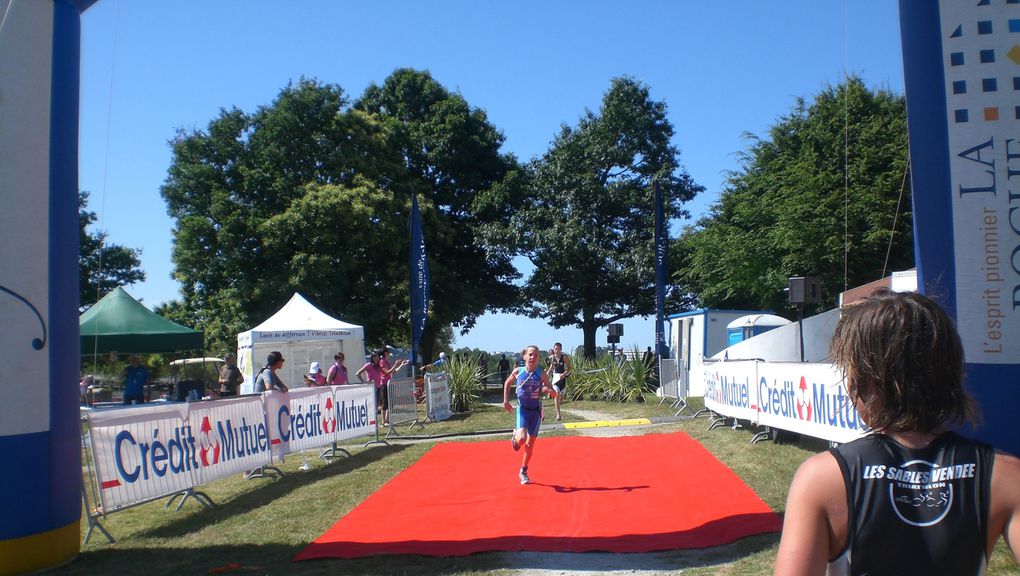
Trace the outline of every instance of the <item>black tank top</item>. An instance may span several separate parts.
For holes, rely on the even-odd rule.
[[[566,369],[566,365],[563,357],[564,355],[562,353],[558,355],[554,355],[550,357],[551,361],[551,370],[553,373],[560,374],[565,373]]]
[[[875,574],[973,575],[984,573],[986,563],[987,527],[994,448],[946,431],[925,448],[916,449],[905,447],[887,436],[875,434],[829,450],[839,463],[848,495],[848,547],[829,566],[829,574],[867,575]]]

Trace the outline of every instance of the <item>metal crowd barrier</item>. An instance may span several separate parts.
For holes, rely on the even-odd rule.
[[[409,424],[408,429],[416,427],[425,428],[419,418],[415,389],[415,383],[413,378],[391,379],[387,385],[389,421],[387,425],[388,429],[386,435],[387,439],[391,434],[397,434],[395,427],[405,424]]]
[[[688,407],[687,398],[687,381],[688,373],[686,369],[681,370],[683,360],[665,359],[660,359],[659,368],[659,374],[660,388],[662,392],[662,399],[660,405],[668,399],[672,400],[669,407],[676,409],[675,416],[679,415]]]

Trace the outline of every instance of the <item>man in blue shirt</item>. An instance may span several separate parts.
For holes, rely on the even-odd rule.
[[[140,364],[140,358],[136,355],[129,356],[129,366],[126,367],[123,374],[124,386],[123,404],[127,405],[136,403],[140,404],[145,402],[144,393],[144,389],[149,377],[146,366]]]
[[[446,369],[447,358],[446,357],[445,352],[440,352],[439,357],[432,365],[437,371],[441,371]]]

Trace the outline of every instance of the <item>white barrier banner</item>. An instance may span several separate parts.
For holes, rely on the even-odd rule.
[[[843,383],[842,374],[831,364],[785,363],[758,363],[759,424],[799,433],[833,442],[845,443],[865,435],[867,431],[856,409],[850,401]]]
[[[372,434],[376,431],[376,394],[374,384],[365,385],[347,385],[333,386],[334,394],[331,406],[334,420],[332,425],[335,429],[335,439],[339,441]]]
[[[290,419],[285,417],[281,419],[281,413],[288,413],[290,409],[289,400],[289,392],[284,392],[274,390],[261,393],[266,417],[267,430],[273,459],[282,457],[290,452],[289,443],[285,444],[283,438],[290,436]]]
[[[188,404],[168,404],[164,406],[150,406],[89,413],[88,422],[101,504],[105,512],[110,512],[129,505],[186,490],[195,485],[200,464],[197,441],[187,421]]]
[[[444,420],[450,418],[452,414],[450,407],[451,400],[448,376],[446,372],[426,374],[428,414],[433,420],[438,421]]]
[[[719,414],[749,421],[758,424],[758,412],[757,361],[735,361],[714,363],[705,366],[704,375],[705,393],[704,397],[705,407]]]
[[[101,504],[107,512],[160,497],[175,494],[201,484],[266,465],[292,451],[323,446],[333,442],[373,434],[376,426],[375,389],[373,385],[301,388],[287,393],[278,392],[192,403],[152,403],[141,407],[89,412],[88,424]]]
[[[273,457],[277,458],[291,452],[320,447],[334,441],[335,437],[331,411],[326,405],[332,406],[333,402],[334,387],[309,387],[293,389],[286,393],[274,392],[265,394],[266,415]]]
[[[261,396],[243,396],[231,398],[224,398],[211,402],[190,403],[188,419],[197,441],[195,448],[200,466],[196,484],[202,484],[237,473],[241,473],[262,466],[269,466],[272,462],[268,433]]]
[[[272,454],[274,458],[280,458],[291,452],[320,447],[333,442],[370,434],[375,432],[376,416],[375,389],[374,385],[314,387],[293,389],[286,393],[275,391],[265,393],[263,397]]]

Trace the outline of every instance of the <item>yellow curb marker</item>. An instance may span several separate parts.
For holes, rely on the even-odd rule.
[[[568,423],[563,424],[564,428],[569,429],[624,426],[651,424],[650,420],[646,418],[631,419],[608,421],[592,421]]]

